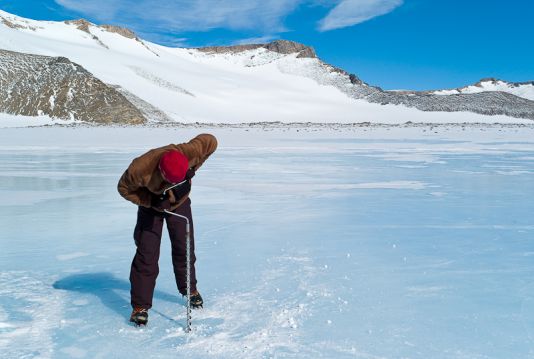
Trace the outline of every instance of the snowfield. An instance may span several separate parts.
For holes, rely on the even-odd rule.
[[[534,220],[533,184],[534,176],[534,128],[526,126],[419,126],[393,128],[385,126],[339,127],[279,127],[260,128],[89,127],[0,128],[0,227],[0,358],[309,358],[444,358],[525,359],[534,357]],[[153,147],[186,141],[201,132],[212,132],[219,140],[219,149],[195,176],[192,197],[197,247],[199,288],[205,299],[205,309],[193,311],[193,333],[184,333],[185,301],[177,295],[172,272],[168,237],[164,235],[155,300],[148,327],[139,329],[129,325],[129,269],[135,248],[132,236],[137,208],[120,197],[115,189],[118,179],[133,158]]]

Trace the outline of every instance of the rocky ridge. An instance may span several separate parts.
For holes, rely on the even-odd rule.
[[[65,119],[73,119],[90,122],[111,124],[111,123],[139,124],[147,121],[139,109],[130,102],[119,92],[95,77],[81,66],[64,57],[53,57],[20,53],[0,49],[0,112],[30,116],[47,115],[54,118]]]
[[[160,56],[151,49],[130,29],[118,26],[106,24],[101,25],[97,25],[90,22],[84,19],[79,19],[77,20],[68,20],[64,21],[65,24],[70,25],[74,25],[77,29],[85,32],[89,34],[96,41],[102,46],[108,49],[110,48],[102,42],[96,35],[91,32],[91,27],[99,28],[111,33],[115,33],[129,39],[132,39],[138,42],[155,55]]]
[[[227,53],[239,53],[244,51],[253,50],[261,48],[281,54],[297,54],[296,58],[317,58],[315,51],[312,47],[295,42],[286,40],[276,40],[269,43],[259,44],[252,44],[228,46],[215,46],[192,48],[202,52],[218,54]]]

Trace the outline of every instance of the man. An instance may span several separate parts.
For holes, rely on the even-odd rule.
[[[173,267],[178,290],[182,295],[186,295],[186,260],[185,221],[164,211],[170,211],[187,217],[190,221],[191,259],[190,283],[191,287],[191,304],[194,309],[203,306],[203,300],[196,286],[197,282],[195,273],[194,234],[189,195],[191,187],[191,179],[204,162],[217,149],[217,139],[211,134],[201,134],[187,143],[169,145],[151,150],[139,157],[134,159],[119,181],[118,188],[120,195],[138,206],[137,222],[134,232],[134,238],[137,250],[132,263],[130,276],[131,290],[131,304],[133,308],[130,321],[138,325],[146,325],[148,318],[148,311],[152,306],[152,300],[157,276],[159,272],[158,264],[163,222],[166,221],[171,242]],[[170,190],[164,191],[182,180],[184,183]]]

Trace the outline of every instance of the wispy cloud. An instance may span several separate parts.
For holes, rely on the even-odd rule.
[[[321,31],[326,31],[351,26],[358,24],[371,19],[375,17],[389,13],[399,6],[403,4],[403,0],[341,0],[319,23],[318,29]]]
[[[53,0],[58,4],[69,10],[73,11],[102,23],[110,23],[129,27],[141,34],[147,34],[151,40],[164,42],[168,44],[185,45],[185,39],[174,36],[186,32],[202,32],[217,29],[227,29],[233,31],[241,31],[258,36],[234,41],[234,44],[257,42],[266,42],[279,37],[276,35],[289,30],[284,26],[284,19],[302,5],[320,6],[331,10],[318,24],[318,31],[326,31],[354,25],[389,12],[402,4],[404,0],[136,0]]]
[[[88,1],[66,0],[55,0],[56,3],[68,9],[102,21],[111,22],[115,20],[123,5],[124,5],[122,1],[118,0],[96,1]]]
[[[233,30],[254,30],[279,32],[284,31],[283,18],[295,10],[303,0],[250,0],[246,1],[214,0],[139,0],[134,2],[130,0],[92,0],[88,1],[70,0],[54,0],[59,4],[69,9],[85,14],[101,21],[109,21],[113,19],[117,22],[124,23],[143,24],[154,29],[180,32],[187,31],[206,31],[216,28],[225,28]]]

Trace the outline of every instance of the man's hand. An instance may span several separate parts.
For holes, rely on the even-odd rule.
[[[170,210],[171,206],[170,199],[169,201],[169,197],[166,193],[165,195],[161,194],[162,195],[153,195],[151,204],[152,208],[153,208],[158,211],[163,212],[166,210]]]

